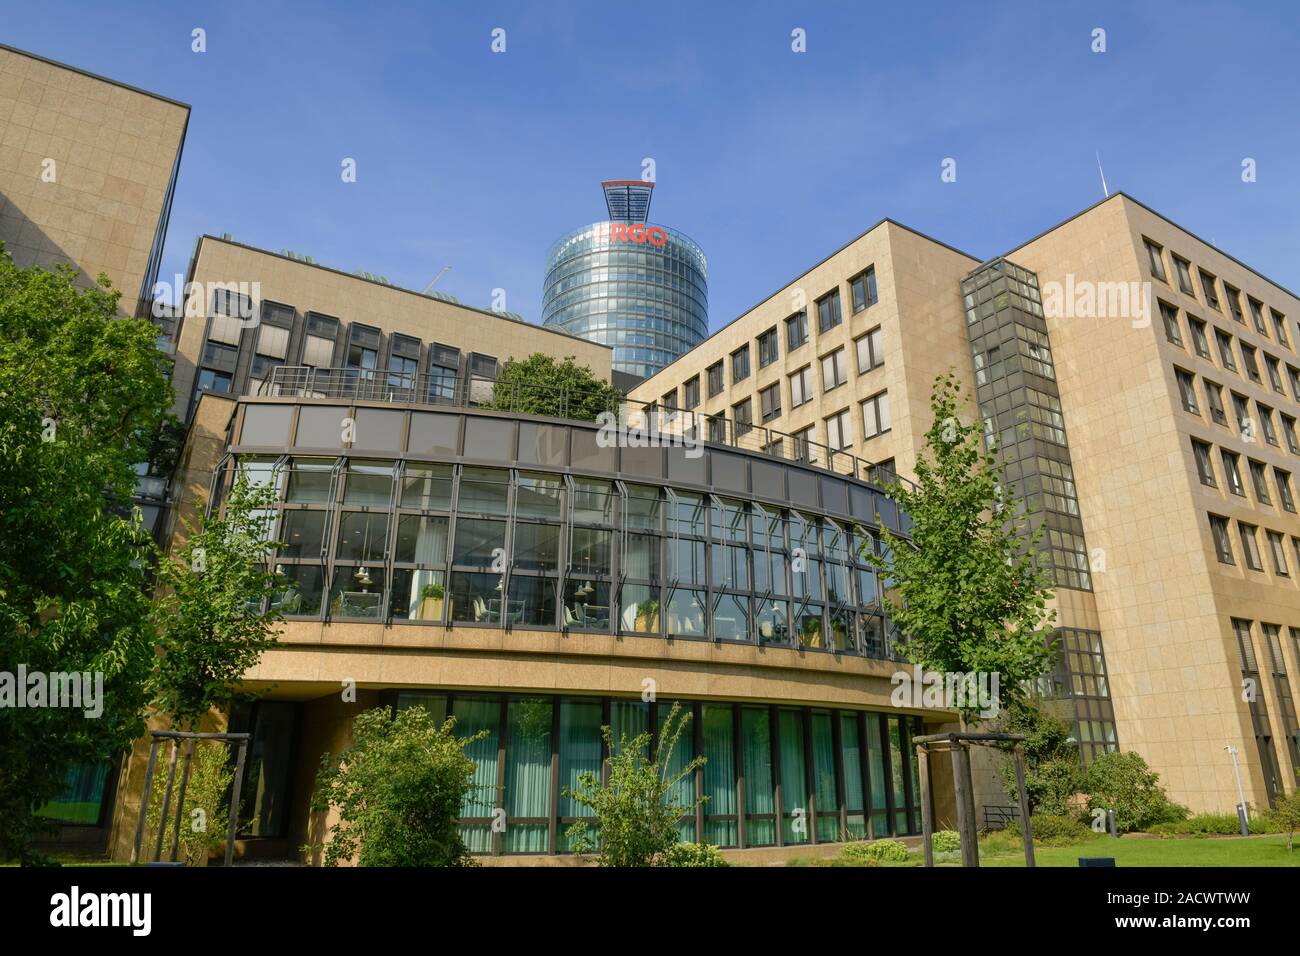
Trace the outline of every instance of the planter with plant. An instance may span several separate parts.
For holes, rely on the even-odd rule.
[[[635,629],[639,632],[658,632],[660,628],[659,621],[659,615],[660,605],[657,599],[648,599],[637,606]]]
[[[426,585],[421,589],[418,616],[419,620],[442,620],[443,606],[445,592],[442,584],[435,582]]]

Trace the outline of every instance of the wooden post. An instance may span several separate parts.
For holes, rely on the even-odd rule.
[[[1023,749],[1022,744],[1018,743],[1013,747],[1013,755],[1017,784],[1022,833],[1027,867],[1035,867],[1031,818],[1026,789],[1025,769]]]
[[[157,837],[153,858],[156,863],[161,860],[163,846],[170,806],[170,802],[175,780],[179,741],[173,737],[171,750],[169,756],[169,768],[163,803],[160,812]]]
[[[969,754],[964,745],[954,739],[952,743],[952,759],[963,867],[979,867],[976,827],[973,815],[973,802],[970,791],[972,784]]]
[[[142,844],[148,806],[150,801],[152,781],[155,768],[159,740],[155,738],[150,740],[150,747],[141,800],[136,834],[131,859],[132,864],[138,863]]]
[[[245,738],[239,741],[239,747],[235,775],[232,785],[230,810],[228,818],[228,829],[224,863],[226,867],[232,866],[234,841],[237,830],[239,807],[242,794],[242,786],[247,745],[249,739]]]
[[[916,744],[916,753],[920,795],[924,857],[924,865],[929,868],[934,866],[932,841],[931,796],[928,775],[928,746],[924,744]]]
[[[193,755],[196,744],[195,740],[190,740],[185,747],[184,758],[184,767],[177,799],[173,837],[171,846],[170,857],[171,862],[177,862],[179,835],[183,820],[183,808],[192,766]]]

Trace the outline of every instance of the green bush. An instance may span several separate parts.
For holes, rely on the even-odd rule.
[[[1036,844],[1047,846],[1069,846],[1088,841],[1098,836],[1089,827],[1072,816],[1057,814],[1032,814],[1031,819],[1031,827]],[[1018,837],[1022,834],[1017,820],[1007,828]]]
[[[731,865],[723,858],[718,846],[688,842],[682,842],[672,846],[660,856],[658,865],[669,867],[727,867]]]
[[[324,863],[330,867],[353,859],[362,866],[476,866],[460,835],[458,819],[465,798],[471,789],[475,765],[464,749],[487,732],[459,740],[453,735],[454,717],[438,726],[422,706],[411,706],[394,714],[385,706],[363,712],[353,720],[353,745],[338,756],[323,755],[317,777],[317,788],[311,800],[311,811],[321,813],[338,807],[339,820],[329,830],[330,841],[324,846]],[[304,853],[323,848],[309,844]]]
[[[1273,827],[1276,832],[1287,833],[1288,851],[1294,851],[1294,839],[1296,831],[1300,829],[1300,793],[1293,792],[1289,795],[1279,795],[1275,801],[1275,805],[1266,817],[1267,823]]]
[[[907,846],[899,841],[886,839],[872,842],[856,841],[848,844],[840,851],[840,858],[849,865],[867,866],[878,865],[883,862],[905,862],[909,856]]]
[[[1217,813],[1213,814],[1199,814],[1184,820],[1157,824],[1150,827],[1147,832],[1160,837],[1179,837],[1236,836],[1240,834],[1239,822],[1235,813]],[[1253,835],[1258,835],[1281,832],[1274,817],[1274,812],[1263,815],[1252,815],[1249,819],[1248,831]]]
[[[1005,710],[1000,729],[1006,732],[1024,735],[1025,789],[1031,814],[1039,813],[1061,815],[1068,813],[1070,798],[1080,790],[1083,776],[1078,745],[1074,742],[1072,725],[1050,710],[1049,704],[1038,698],[1014,703]],[[1006,754],[1001,767],[1004,789],[1012,805],[1018,805],[1019,793],[1013,760]]]
[[[960,834],[956,831],[948,830],[933,832],[931,840],[932,847],[935,853],[959,852],[961,848]]]
[[[228,794],[233,778],[233,766],[229,763],[227,746],[222,742],[190,741],[181,744],[193,748],[189,779],[186,786],[179,837],[176,836],[176,810],[183,773],[183,755],[178,760],[165,826],[160,819],[169,774],[158,768],[151,783],[152,794],[146,818],[146,836],[142,848],[142,859],[152,860],[159,827],[164,829],[162,860],[169,860],[171,840],[178,839],[177,859],[189,866],[205,866],[210,851],[224,847],[227,837],[228,815]],[[164,759],[168,751],[165,746],[159,749],[160,759]]]
[[[1187,808],[1171,802],[1159,782],[1159,775],[1150,769],[1143,759],[1135,752],[1109,752],[1095,758],[1084,774],[1084,791],[1089,795],[1088,812],[1114,810],[1118,830],[1122,832],[1142,831],[1154,825],[1184,821],[1189,815]]]

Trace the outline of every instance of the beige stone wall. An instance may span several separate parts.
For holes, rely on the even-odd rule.
[[[523,359],[537,351],[557,358],[572,357],[604,381],[610,381],[612,349],[534,324],[510,320],[494,313],[438,300],[406,290],[225,240],[203,236],[198,246],[188,280],[199,286],[190,293],[179,337],[174,374],[175,414],[182,416],[203,350],[210,302],[203,299],[209,283],[250,284],[259,283],[255,316],[260,314],[260,301],[267,300],[294,307],[299,315],[313,311],[338,318],[344,324],[359,323],[375,327],[387,334],[404,333],[427,343],[435,341],[496,357],[501,364],[511,358]]]
[[[120,305],[123,314],[137,314],[139,296],[189,116],[189,107],[0,45],[0,238],[19,266],[71,263],[88,285],[103,271],[122,294]]]
[[[756,425],[761,422],[759,392],[774,383],[781,384],[782,414],[767,426],[789,435],[813,425],[815,442],[827,442],[826,418],[844,408],[850,409],[853,443],[849,450],[869,463],[894,459],[901,474],[909,474],[929,423],[929,397],[935,377],[954,367],[969,387],[971,375],[958,289],[959,280],[979,262],[893,222],[885,220],[776,292],[630,393],[631,398],[646,402],[661,400],[664,394],[680,387],[698,373],[701,380],[701,414],[731,416],[733,406],[749,397]],[[864,441],[860,403],[883,391],[890,395],[892,429]],[[882,331],[885,356],[884,365],[859,374],[854,341],[879,325]],[[854,314],[848,281],[870,266],[875,268],[879,301]],[[820,358],[845,347],[847,382],[826,393],[822,386]],[[840,293],[842,324],[819,335],[815,302],[837,288]],[[808,342],[788,352],[784,320],[799,310],[805,302],[808,312]],[[813,400],[793,410],[788,375],[811,365]],[[757,337],[773,326],[778,331],[780,358],[766,368],[758,368]],[[733,384],[729,356],[747,343],[751,346],[751,376]],[[719,360],[724,362],[724,389],[718,396],[708,397],[706,369]]]
[[[1296,416],[1296,401],[1220,368],[1211,330],[1212,362],[1195,356],[1186,322],[1188,312],[1295,365],[1295,354],[1243,325],[1176,289],[1170,249],[1289,316],[1292,346],[1300,303],[1284,291],[1124,196],[1117,196],[1007,255],[1013,262],[1038,273],[1040,286],[1055,282],[1151,282],[1155,296],[1179,307],[1185,349],[1167,342],[1154,298],[1149,325],[1131,318],[1050,317],[1048,321],[1088,547],[1101,550],[1105,565],[1093,574],[1098,624],[1103,634],[1121,747],[1138,751],[1161,775],[1175,799],[1204,812],[1230,810],[1238,799],[1226,745],[1238,746],[1246,768],[1247,798],[1258,807],[1266,803],[1229,617],[1300,626],[1300,597],[1294,565],[1289,578],[1273,574],[1262,528],[1284,531],[1293,564],[1290,535],[1300,535],[1300,521],[1277,506],[1264,506],[1227,494],[1216,449],[1226,447],[1248,457],[1294,472],[1300,459],[1261,441],[1243,443],[1236,431],[1211,423],[1202,392],[1202,376]],[[1209,511],[1259,525],[1265,573],[1245,570],[1234,525],[1232,532],[1239,563],[1232,568],[1217,562],[1206,516]],[[1190,441],[1192,435],[1214,444],[1220,488],[1211,490],[1198,482]],[[1260,681],[1274,726],[1274,740],[1284,777],[1293,783],[1271,677]],[[1196,373],[1201,416],[1182,410],[1173,366]],[[1142,240],[1144,235],[1165,246],[1168,284],[1151,279]],[[1267,659],[1256,624],[1256,656]]]

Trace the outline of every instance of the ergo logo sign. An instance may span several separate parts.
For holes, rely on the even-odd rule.
[[[658,226],[648,226],[640,224],[610,223],[609,237],[611,241],[631,242],[641,244],[648,243],[653,246],[658,247],[665,245],[667,241],[666,231]]]

